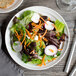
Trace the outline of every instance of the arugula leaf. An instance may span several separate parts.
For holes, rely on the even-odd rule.
[[[62,51],[58,51],[56,55],[59,56],[60,56],[61,52]]]
[[[25,63],[27,63],[29,58],[30,58],[28,55],[24,54],[22,56],[22,61]]]

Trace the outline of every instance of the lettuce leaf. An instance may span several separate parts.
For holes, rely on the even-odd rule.
[[[54,56],[50,56],[46,55],[45,59],[46,61],[51,60],[55,57]]]
[[[21,16],[22,20],[20,20],[20,24],[25,25],[29,24],[32,20],[31,19],[34,13],[34,11],[28,10],[24,12]]]
[[[14,33],[16,29],[19,33],[20,29],[24,32],[23,33],[24,35],[26,31],[24,30],[26,29],[22,24],[18,23],[17,23],[13,25],[10,29],[12,33]]]
[[[36,42],[36,51],[38,54],[40,56],[44,54],[44,50],[43,46],[45,46],[45,44],[42,40],[42,46],[40,48],[40,41],[38,42]]]
[[[55,23],[56,28],[57,28],[59,33],[62,33],[64,30],[65,25],[61,22],[58,20],[56,20]]]
[[[30,61],[30,63],[35,64],[41,64],[43,62],[39,59],[32,59],[32,61]]]
[[[20,16],[22,19],[27,16],[33,13],[34,13],[34,11],[28,10],[26,12],[25,10],[21,16]]]

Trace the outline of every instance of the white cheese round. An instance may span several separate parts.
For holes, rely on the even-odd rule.
[[[53,30],[54,28],[53,23],[49,21],[46,21],[45,26],[46,29],[49,30]],[[47,24],[46,25],[46,23],[47,23]]]
[[[13,48],[16,52],[20,52],[22,49],[22,45],[20,46],[21,43],[19,41],[15,41],[16,45],[13,44]]]
[[[53,45],[49,45],[47,46],[46,46],[45,50],[45,54],[48,55],[52,56],[53,54],[54,56],[57,52],[57,47]],[[51,52],[51,50],[52,50],[52,51]]]
[[[34,14],[31,19],[34,23],[38,23],[40,18],[40,15],[38,13],[34,13]]]
[[[38,36],[36,35],[34,38],[34,40],[38,40]]]

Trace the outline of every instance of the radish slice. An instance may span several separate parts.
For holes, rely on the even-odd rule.
[[[13,48],[16,52],[20,52],[22,49],[22,45],[20,46],[21,43],[19,41],[15,41],[16,45],[13,44]]]
[[[45,28],[48,30],[53,30],[54,28],[53,23],[49,21],[46,21],[47,24],[45,24]]]
[[[57,52],[57,47],[54,45],[48,45],[45,49],[45,53],[46,55],[50,55],[51,56],[56,54]]]
[[[40,15],[38,13],[34,13],[34,14],[31,19],[33,22],[38,23],[40,18]]]

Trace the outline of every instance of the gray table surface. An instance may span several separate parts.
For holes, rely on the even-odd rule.
[[[73,36],[73,28],[75,24],[76,16],[76,12],[68,12],[70,13],[64,12],[60,10],[59,9],[56,5],[56,4],[55,0],[24,0],[20,7],[13,11],[9,13],[1,14],[0,15],[0,24],[3,24],[1,25],[0,26],[1,29],[0,29],[2,32],[2,37],[3,35],[2,39],[4,39],[5,28],[10,20],[15,13],[16,15],[16,13],[24,8],[31,6],[45,6],[51,8],[59,13],[60,13],[67,23],[70,30],[71,38],[70,42],[72,42]],[[13,62],[12,63],[16,64],[15,65],[16,66],[20,69],[24,70],[24,71],[23,75],[26,76],[68,76],[68,74],[64,72],[63,72],[66,62],[70,49],[69,47],[68,51],[65,56],[58,64],[51,68],[47,70],[41,71],[36,71],[28,70],[23,68],[18,65],[12,60],[8,54],[7,49],[6,51],[2,51],[7,55],[8,58],[9,56],[9,60]],[[70,69],[71,69],[71,68],[73,65],[76,59],[76,51],[75,51],[72,61]],[[2,40],[2,50],[6,49],[5,48],[4,40]],[[76,76],[76,72],[75,75],[73,76]],[[1,44],[1,39],[0,42]]]

